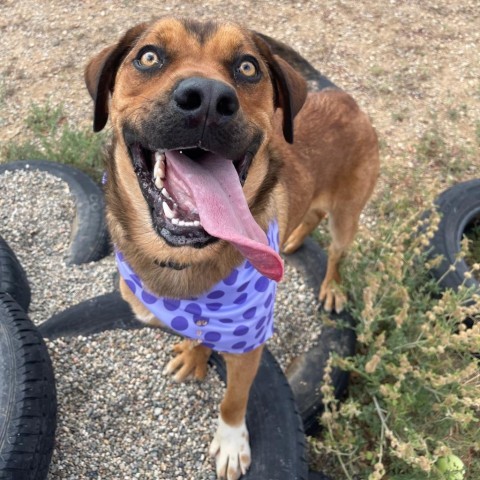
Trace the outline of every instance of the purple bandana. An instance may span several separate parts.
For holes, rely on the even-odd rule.
[[[247,260],[238,267],[233,269],[229,276],[218,283],[208,292],[200,296],[183,299],[160,298],[145,290],[141,281],[128,264],[120,252],[115,252],[118,269],[127,285],[148,310],[166,325],[181,335],[199,342],[215,351],[227,353],[245,353],[262,345],[273,333],[273,312],[277,283],[260,274]],[[275,221],[270,224],[267,234],[269,244],[277,253],[279,250],[278,223]]]

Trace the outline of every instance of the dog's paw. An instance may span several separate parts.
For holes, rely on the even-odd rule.
[[[282,253],[288,255],[293,253],[301,246],[304,239],[305,238],[298,238],[295,236],[295,232],[293,232],[293,234],[287,239],[282,248]]]
[[[173,346],[173,350],[177,355],[168,363],[163,372],[165,374],[172,374],[175,381],[180,382],[185,380],[192,375],[196,380],[202,380],[205,378],[207,371],[207,364],[211,351],[209,348],[196,344],[190,340],[185,340]]]
[[[334,311],[337,313],[341,313],[345,305],[346,301],[346,295],[342,292],[341,287],[334,282],[328,282],[330,283],[323,282],[320,291],[319,295],[319,299],[323,304],[323,308],[328,312]]]
[[[215,458],[217,479],[226,480],[236,480],[246,473],[251,463],[251,456],[248,432],[245,423],[237,427],[233,427],[226,424],[220,417],[217,430],[209,450],[210,455]]]

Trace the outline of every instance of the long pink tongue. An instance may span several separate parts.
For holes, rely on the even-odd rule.
[[[283,262],[281,258],[268,244],[266,235],[254,219],[249,209],[236,171],[233,162],[212,154],[198,162],[193,161],[184,155],[176,151],[166,151],[168,175],[174,175],[180,178],[188,188],[198,211],[202,226],[209,234],[227,241],[234,245],[251,264],[261,273],[267,277],[277,281],[281,280],[283,273]]]

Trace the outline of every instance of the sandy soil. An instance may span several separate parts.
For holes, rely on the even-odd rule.
[[[480,123],[480,66],[478,48],[480,41],[480,11],[477,0],[454,2],[446,0],[383,0],[378,2],[370,0],[296,1],[204,0],[182,1],[67,1],[2,0],[0,4],[0,31],[2,46],[0,50],[0,142],[22,139],[24,129],[23,121],[32,102],[41,103],[49,99],[54,103],[63,101],[69,122],[89,125],[91,120],[91,102],[83,83],[83,69],[89,58],[103,47],[115,41],[127,27],[153,17],[170,14],[208,18],[232,19],[269,34],[292,45],[333,81],[352,94],[373,119],[382,143],[382,158],[388,175],[401,179],[419,167],[416,148],[425,133],[433,129],[443,138],[446,159],[432,159],[432,173],[443,176],[448,183],[475,175],[479,163]],[[387,179],[381,185],[395,187],[395,179]],[[462,165],[457,169],[445,168],[445,162]]]

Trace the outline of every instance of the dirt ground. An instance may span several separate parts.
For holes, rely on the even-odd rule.
[[[68,121],[78,125],[91,125],[91,101],[83,84],[83,68],[91,56],[118,38],[126,28],[153,17],[170,14],[203,18],[231,19],[275,37],[293,46],[327,76],[354,96],[372,118],[381,140],[384,177],[377,192],[381,194],[384,188],[396,188],[419,170],[426,176],[433,175],[448,183],[475,176],[479,164],[480,124],[480,66],[478,46],[480,42],[480,12],[478,0],[455,2],[444,0],[375,0],[296,1],[211,0],[175,1],[66,1],[0,0],[0,142],[21,140],[24,132],[24,119],[32,103],[64,103]],[[422,159],[418,153],[422,149],[430,148]]]

